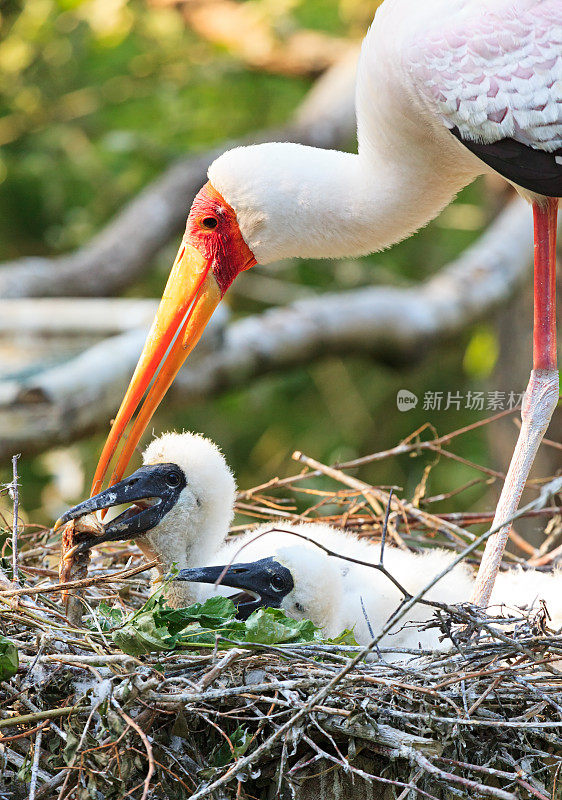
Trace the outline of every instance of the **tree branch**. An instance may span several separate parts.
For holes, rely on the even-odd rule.
[[[158,299],[102,298],[90,298],[86,299],[74,298],[16,298],[4,300],[0,299],[0,341],[22,336],[50,338],[76,336],[105,337],[145,327],[149,327],[158,307]]]
[[[532,228],[527,205],[515,198],[471,248],[429,280],[410,288],[370,287],[348,292],[324,294],[226,324],[226,309],[215,315],[201,343],[179,374],[170,392],[170,399],[186,404],[209,398],[223,390],[247,384],[249,380],[264,373],[283,370],[333,352],[414,358],[433,344],[458,333],[507,299],[524,277],[532,256]],[[72,360],[25,380],[0,383],[0,459],[17,452],[38,451],[57,443],[71,441],[91,431],[104,429],[119,403],[143,345],[145,329],[128,332],[99,343]]]

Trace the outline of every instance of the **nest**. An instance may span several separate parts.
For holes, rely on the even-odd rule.
[[[435,608],[434,622],[453,643],[448,652],[403,651],[404,662],[388,662],[390,647],[368,646],[374,658],[366,660],[366,649],[344,642],[327,644],[317,637],[283,644],[241,643],[211,629],[194,646],[135,655],[118,648],[111,624],[143,607],[150,595],[146,564],[134,545],[106,545],[92,552],[89,577],[64,589],[79,592],[86,611],[79,626],[73,627],[63,613],[55,566],[60,540],[49,531],[29,526],[19,532],[19,570],[24,586],[6,585],[0,592],[0,707],[0,798],[116,799],[121,798],[328,798],[446,798],[479,796],[501,798],[562,798],[562,637],[548,630],[548,612],[489,618],[470,606]],[[472,544],[471,558],[478,558],[472,525],[491,522],[487,514],[433,514],[423,502],[425,482],[410,501],[351,476],[346,465],[335,469],[296,453],[304,471],[292,478],[271,481],[239,495],[238,510],[258,522],[323,518],[365,537],[380,537],[388,511],[388,535],[398,546],[421,547],[438,544],[463,553]],[[557,553],[560,510],[543,490],[541,502],[523,511],[547,521],[545,545],[539,552],[524,543],[527,559],[547,568]],[[438,448],[453,435],[423,443],[418,435],[389,452],[362,458],[351,467],[403,453]],[[314,483],[320,473],[331,481],[329,489]],[[297,514],[306,497],[309,508]]]

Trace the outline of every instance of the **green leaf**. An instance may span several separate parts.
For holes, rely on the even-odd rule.
[[[19,658],[16,646],[8,639],[0,635],[0,681],[8,680],[9,679],[16,674],[19,666]]]
[[[127,654],[137,656],[150,652],[173,650],[180,646],[199,645],[214,646],[216,633],[226,630],[230,633],[236,633],[238,628],[244,630],[244,624],[234,619],[235,607],[231,600],[221,597],[210,598],[204,604],[196,603],[186,608],[172,609],[167,606],[159,589],[140,610],[131,616],[112,636],[114,643]]]
[[[306,642],[316,639],[318,630],[310,620],[295,620],[287,617],[281,609],[263,608],[252,613],[246,622],[246,641],[265,644],[278,644],[286,642]]]
[[[166,625],[172,635],[184,630],[190,624],[197,623],[204,628],[217,628],[230,622],[235,616],[236,609],[233,602],[229,598],[216,596],[208,599],[204,604],[197,603],[189,607],[177,609],[168,609],[161,598],[160,605],[156,612],[159,622]]]
[[[175,639],[169,635],[166,627],[158,626],[153,613],[149,611],[133,617],[130,622],[113,633],[113,642],[128,655],[138,656],[150,652],[174,649]]]
[[[258,609],[245,621],[235,619],[236,608],[229,598],[215,596],[202,603],[196,603],[186,608],[174,609],[168,607],[160,589],[147,603],[112,633],[113,642],[128,654],[136,656],[151,652],[167,651],[189,647],[214,647],[217,637],[223,638],[222,646],[228,648],[240,643],[264,644],[299,643],[322,640],[321,632],[310,620],[295,620],[287,617],[281,609]]]
[[[244,754],[252,740],[251,734],[244,727],[240,726],[230,735],[231,748],[226,741],[221,744],[214,753],[212,757],[212,762],[215,767],[223,767]]]
[[[109,606],[106,602],[101,602],[97,608],[98,621],[102,630],[107,631],[115,627],[123,624],[125,615],[122,609]]]
[[[69,765],[73,759],[76,753],[81,738],[77,736],[67,727],[67,740],[63,750],[63,758],[66,764]]]
[[[354,635],[354,631],[346,628],[336,637],[332,639],[327,639],[326,642],[332,644],[341,645],[358,646],[357,642]]]

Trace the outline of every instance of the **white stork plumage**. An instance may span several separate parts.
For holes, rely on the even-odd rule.
[[[100,488],[112,457],[159,364],[161,368],[141,407],[110,480],[119,480],[150,418],[226,290],[240,271],[290,255],[323,258],[360,255],[385,248],[413,233],[437,215],[464,186],[483,173],[495,171],[512,183],[533,206],[535,243],[535,304],[533,368],[522,412],[521,432],[496,512],[494,527],[502,529],[488,541],[473,600],[486,605],[509,533],[509,522],[517,508],[526,479],[558,399],[555,312],[555,245],[558,199],[562,194],[562,2],[552,0],[384,0],[364,41],[358,71],[356,95],[358,154],[350,154],[278,142],[234,149],[219,157],[209,168],[209,180],[193,201],[185,233],[157,315],[129,387],[104,448],[94,480],[94,492]]]
[[[166,433],[152,441],[143,452],[143,466],[122,481],[70,509],[54,525],[55,530],[70,520],[124,504],[130,507],[105,525],[104,533],[84,541],[79,547],[84,551],[105,542],[133,539],[149,560],[159,559],[159,563],[153,572],[153,588],[157,587],[165,575],[175,566],[180,569],[210,563],[224,545],[234,513],[236,482],[219,447],[207,438],[196,433]],[[200,592],[197,586],[174,584],[169,591],[168,602],[175,607],[187,606],[196,601]]]
[[[225,586],[260,595],[260,604],[279,607],[289,616],[298,619],[310,619],[329,637],[336,637],[345,629],[353,630],[357,644],[367,645],[379,634],[404,600],[404,594],[386,575],[370,566],[360,565],[326,553],[315,542],[342,556],[352,557],[374,565],[379,564],[380,548],[378,544],[358,540],[342,531],[321,524],[281,525],[276,528],[252,531],[228,543],[216,554],[212,566],[181,570],[172,584],[193,581],[211,584],[221,580],[214,593],[226,594]],[[521,621],[524,615],[543,617],[546,606],[548,628],[556,633],[562,631],[562,571],[558,569],[550,573],[514,568],[498,574],[488,610],[489,616]],[[399,651],[384,656],[392,661],[401,659],[400,650],[434,650],[449,649],[453,642],[435,625],[427,625],[435,615],[434,607],[417,602],[381,640],[381,646]],[[456,554],[437,547],[416,553],[387,546],[384,555],[385,568],[410,595],[414,596],[451,565]],[[474,575],[466,564],[458,564],[450,569],[424,596],[424,600],[453,605],[462,603],[474,588]],[[304,542],[294,533],[307,536],[313,540]],[[200,594],[200,600],[210,596],[213,590]],[[504,633],[508,625],[502,623]]]
[[[295,619],[310,619],[330,637],[336,637],[346,628],[353,629],[358,643],[367,644],[378,634],[404,598],[400,590],[386,575],[364,564],[379,564],[380,546],[320,522],[266,524],[237,537],[226,539],[233,512],[236,483],[221,452],[212,441],[194,433],[168,433],[152,441],[143,454],[144,465],[129,477],[68,511],[54,526],[126,502],[130,507],[106,526],[104,535],[95,535],[78,547],[85,549],[107,541],[133,538],[148,558],[160,560],[153,582],[154,589],[172,568],[180,570],[165,590],[168,604],[181,608],[214,595],[237,593],[239,615],[245,617],[261,606],[279,607]],[[562,571],[549,574],[518,569],[498,574],[492,597],[491,615],[502,614],[504,603],[513,611],[519,607],[539,610],[541,600],[546,601],[552,629],[562,628]],[[418,554],[387,546],[384,556],[385,569],[413,596],[450,565],[457,554],[436,548]],[[424,628],[434,611],[423,604],[416,604],[381,644],[396,649],[438,649],[451,646],[436,627]],[[462,563],[452,568],[426,595],[426,599],[452,605],[466,600],[475,580],[469,567]]]

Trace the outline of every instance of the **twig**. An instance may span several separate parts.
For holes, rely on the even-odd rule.
[[[369,499],[369,496],[386,505],[390,502],[399,513],[404,513],[434,529],[451,532],[463,539],[472,538],[473,534],[452,523],[442,520],[427,512],[422,511],[406,501],[401,501],[396,498],[389,500],[389,493],[383,491],[344,473],[340,470],[323,464],[299,451],[295,451],[292,456],[293,459],[313,469],[318,470],[331,478],[360,491]]]
[[[35,722],[39,720],[56,718],[70,715],[76,710],[76,706],[64,706],[66,707],[50,709],[24,715],[10,717],[2,720],[0,720],[0,728],[10,727],[16,725],[25,724],[29,722]]]
[[[412,759],[422,768],[427,772],[436,776],[442,781],[456,783],[462,786],[467,790],[488,796],[498,798],[498,800],[517,800],[517,796],[510,792],[465,778],[454,773],[443,771],[435,765],[419,751],[412,750]]]
[[[37,781],[39,766],[39,762],[41,751],[43,728],[40,728],[36,735],[34,749],[34,753],[30,779],[29,794],[29,800],[35,800]]]
[[[144,781],[144,786],[141,800],[146,800],[150,787],[150,783],[155,770],[155,765],[152,747],[145,733],[142,729],[121,707],[115,698],[112,695],[111,703],[122,717],[138,734],[141,739],[146,750],[149,765],[146,777]]]
[[[107,575],[103,575],[72,581],[47,585],[43,585],[27,589],[0,591],[0,597],[5,598],[22,594],[29,595],[45,594],[106,583],[116,580],[128,578],[152,568],[156,567],[160,563],[159,559],[154,559],[153,561],[147,562],[131,569],[123,570]]]
[[[14,688],[8,684],[4,683],[4,688],[11,696],[18,699],[18,701],[34,714],[41,710],[25,696],[26,689],[19,692]],[[56,725],[51,719],[50,721],[50,727],[59,737],[63,742],[67,742],[67,734]],[[20,653],[20,660],[22,657]]]
[[[379,561],[379,565],[382,566],[383,564],[384,550],[386,542],[386,538],[388,527],[389,517],[391,508],[391,504],[393,493],[393,489],[389,489],[388,501],[386,509],[384,521],[381,534],[380,550]]]
[[[312,544],[330,556],[362,566],[368,567],[381,572],[386,578],[392,582],[405,598],[409,598],[412,596],[384,566],[381,558],[378,564],[369,562],[336,552],[312,538],[298,532],[280,527],[273,526],[257,534],[253,539],[249,540],[243,544],[234,552],[229,561],[224,567],[214,584],[215,589],[220,585],[229,568],[235,561],[241,552],[247,547],[262,537],[274,532],[281,532],[304,540]],[[442,607],[439,603],[437,607]]]
[[[57,788],[60,784],[64,782],[67,773],[62,768],[57,774],[53,776],[47,781],[44,784],[36,794],[36,800],[42,800],[50,795],[53,789]]]
[[[18,535],[19,513],[19,488],[18,479],[17,462],[20,456],[18,454],[12,456],[12,462],[13,480],[11,486],[11,490],[13,502],[13,517],[12,540],[12,580],[16,585],[20,583],[18,567]]]
[[[8,747],[3,747],[2,756],[8,761],[16,765],[19,769],[28,763],[26,757]],[[37,772],[38,777],[45,783],[50,782],[51,776],[43,770],[39,768]]]
[[[197,687],[199,690],[203,691],[229,666],[242,655],[245,655],[245,651],[234,649],[225,654],[211,670],[203,675],[198,682]]]
[[[309,737],[305,737],[308,744],[318,753],[319,757],[329,760],[341,767],[346,768],[354,774],[370,782],[373,781],[400,788],[404,787],[415,792],[421,796],[434,800],[438,800],[435,796],[430,794],[416,786],[413,782],[407,783],[383,777],[379,775],[369,773],[351,765],[347,762],[344,764],[332,755],[324,751],[314,742]],[[516,799],[510,796],[510,800]]]
[[[518,412],[519,406],[512,409],[505,410],[485,419],[481,420],[428,441],[410,441],[413,436],[412,434],[404,441],[392,448],[345,462],[335,464],[334,467],[340,470],[354,469],[364,465],[401,455],[428,449],[430,445],[434,446],[449,442],[453,439],[466,433],[495,422],[500,419]],[[323,475],[322,470],[314,470],[304,471],[297,475],[281,479],[277,478],[272,479],[266,483],[238,493],[237,497],[238,501],[250,498],[268,488],[278,488]],[[416,436],[423,431],[417,430]],[[489,515],[490,522],[494,515]]]

